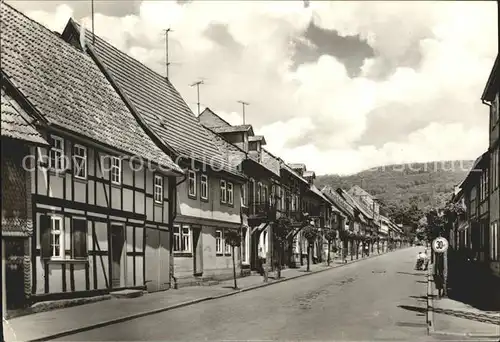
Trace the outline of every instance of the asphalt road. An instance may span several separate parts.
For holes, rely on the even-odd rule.
[[[176,340],[207,340],[211,341],[232,340],[340,340],[371,341],[376,340],[409,341],[431,341],[427,335],[425,310],[426,306],[426,280],[424,272],[413,270],[416,255],[420,248],[411,248],[394,252],[336,269],[247,292],[238,295],[202,303],[62,338],[66,341],[117,340]]]

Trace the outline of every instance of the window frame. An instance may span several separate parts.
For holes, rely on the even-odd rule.
[[[223,241],[224,255],[227,256],[231,256],[232,254],[232,247],[228,244],[226,242],[224,234],[223,235]]]
[[[64,220],[62,216],[58,215],[50,215],[51,222],[50,231],[50,243],[51,255],[50,260],[60,260],[65,259],[65,239],[64,224]],[[59,255],[55,255],[55,249],[54,236],[59,234]],[[57,220],[59,223],[59,229],[57,234],[54,233],[55,229],[55,225],[54,224]]]
[[[189,170],[188,173],[188,196],[191,198],[196,198],[197,194],[197,175],[195,171],[191,170]],[[191,181],[193,185],[193,192],[191,192]]]
[[[181,225],[181,249],[183,244],[187,247],[185,249],[180,252],[185,253],[192,253],[192,230],[190,225]],[[184,244],[184,237],[187,237],[187,244]],[[184,232],[185,229],[187,229],[187,233]]]
[[[220,202],[224,204],[228,203],[227,202],[227,184],[225,180],[223,179],[221,179],[220,182]]]
[[[490,241],[489,260],[492,261],[497,261],[500,259],[499,252],[498,238],[499,232],[499,221],[495,221],[497,222],[492,222],[490,225]]]
[[[73,160],[73,176],[78,179],[86,180],[88,175],[88,169],[87,164],[88,158],[87,147],[80,144],[74,144],[72,149],[73,155],[72,154]],[[84,166],[83,168],[78,168],[77,166],[78,164],[77,159],[79,159],[83,162]],[[84,152],[83,156],[78,155],[74,152],[78,149],[79,149]],[[84,175],[82,176],[78,175],[77,172],[79,170],[83,170]]]
[[[111,156],[110,163],[110,179],[112,184],[117,185],[121,185],[122,183],[122,179],[121,175],[122,169],[122,161],[120,157],[115,156]],[[118,172],[117,175],[117,180],[114,179],[115,174],[115,170],[119,171]],[[115,164],[116,160],[119,163]]]
[[[65,139],[59,136],[55,135],[50,135],[51,138],[54,142],[51,146],[49,150],[48,156],[49,158],[48,163],[49,169],[60,172],[65,170],[66,169],[65,162]],[[52,155],[54,153],[60,153],[59,159],[61,164],[59,169],[57,166],[53,165],[52,158],[53,160]],[[56,141],[60,142],[62,147],[61,148],[57,148],[55,147],[55,143]],[[54,157],[54,163],[57,164],[56,159],[56,157]]]
[[[155,174],[153,180],[153,194],[154,202],[158,204],[162,204],[163,202],[163,182],[163,176],[158,174]],[[157,180],[161,180],[161,184],[157,184]]]
[[[174,248],[173,252],[177,254],[188,253],[192,253],[192,230],[190,225],[180,224],[173,224],[173,233],[174,239],[173,248]],[[186,236],[188,241],[187,243],[187,247],[183,249],[184,239]],[[186,228],[188,231],[186,234],[184,231]]]
[[[215,232],[215,243],[216,255],[223,255],[224,249],[223,251],[224,241],[223,230],[217,229]],[[217,235],[221,234],[220,235],[220,236]]]
[[[83,217],[75,217],[75,216],[71,218],[72,229],[71,230],[71,256],[73,260],[86,259],[87,259],[88,255],[88,226],[87,219]],[[85,245],[85,252],[86,256],[75,256],[75,236],[74,221],[83,221],[85,225],[85,232],[86,232],[84,241]]]
[[[208,175],[204,174],[201,174],[200,179],[200,198],[206,201],[210,200],[209,199],[209,180]],[[204,194],[204,188],[206,193]]]
[[[231,182],[227,182],[226,180],[226,190],[227,194],[226,196],[228,205],[234,205],[234,184]]]

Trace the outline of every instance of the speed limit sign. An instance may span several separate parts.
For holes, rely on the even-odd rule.
[[[444,253],[448,248],[449,244],[447,240],[443,237],[439,237],[435,239],[434,239],[432,243],[432,247],[435,253]]]

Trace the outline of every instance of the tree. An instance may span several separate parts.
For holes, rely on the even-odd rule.
[[[331,246],[332,242],[336,239],[337,235],[337,234],[336,230],[332,229],[328,229],[327,231],[326,229],[324,236],[325,238],[328,242],[328,249],[327,264],[329,267],[330,263],[330,254]]]
[[[232,247],[232,252],[233,271],[234,283],[234,289],[238,289],[237,284],[236,276],[235,255],[235,247],[239,247],[241,244],[241,233],[236,230],[230,229],[225,231],[225,242]]]
[[[307,270],[309,273],[310,269],[311,253],[311,248],[319,235],[319,229],[316,227],[312,225],[307,225],[304,229],[303,227],[302,233],[304,237],[308,242],[308,249]]]
[[[293,230],[290,219],[287,217],[279,217],[273,224],[273,230],[274,240],[276,244],[278,254],[277,267],[277,279],[281,278],[281,274],[282,256],[288,243],[290,239],[290,236]]]

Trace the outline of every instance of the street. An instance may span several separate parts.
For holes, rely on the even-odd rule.
[[[416,254],[422,247],[398,251],[350,265],[230,297],[202,303],[66,337],[60,340],[247,340],[413,340],[428,341],[425,312],[426,280],[424,272],[413,270]]]

